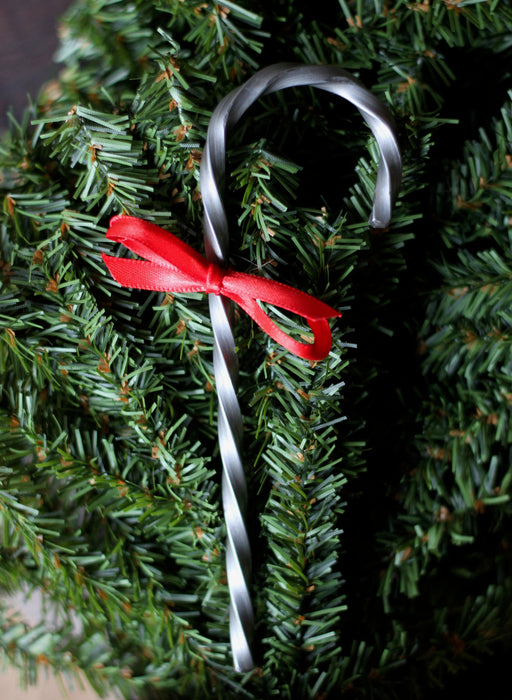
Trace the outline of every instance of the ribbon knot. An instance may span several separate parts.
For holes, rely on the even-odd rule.
[[[207,269],[207,273],[205,285],[205,293],[212,293],[216,295],[220,295],[222,291],[223,282],[226,272],[225,270],[215,263],[210,263]]]
[[[308,294],[280,282],[253,275],[222,268],[214,263],[210,263],[192,248],[172,234],[149,222],[130,216],[115,216],[111,221],[106,237],[120,243],[146,260],[138,260],[101,255],[111,274],[122,286],[156,291],[175,292],[205,292],[230,298],[243,308],[266,333],[288,350],[305,359],[316,361],[325,358],[331,349],[332,337],[327,318],[340,317],[341,313]],[[263,309],[259,302],[268,303],[303,317],[313,331],[314,339],[313,343],[297,341],[278,327]]]

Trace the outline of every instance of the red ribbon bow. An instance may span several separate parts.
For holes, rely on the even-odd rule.
[[[177,292],[201,292],[212,293],[230,298],[246,311],[265,332],[288,350],[303,358],[314,361],[323,359],[330,351],[332,340],[330,328],[326,318],[342,316],[339,312],[306,293],[279,282],[250,274],[238,272],[210,263],[192,248],[172,234],[149,222],[130,216],[116,216],[111,219],[107,237],[121,244],[147,260],[137,260],[101,255],[111,274],[122,286],[156,291]],[[296,341],[279,328],[260,307],[257,300],[274,305],[305,318],[314,334],[313,344]]]

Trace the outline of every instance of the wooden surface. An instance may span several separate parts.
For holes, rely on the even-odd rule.
[[[60,682],[53,676],[45,677],[43,672],[37,686],[30,687],[25,690],[20,687],[19,680],[19,674],[15,669],[4,673],[0,673],[0,697],[4,700],[99,700],[98,696],[89,687],[85,681],[81,689],[78,685],[73,686]]]
[[[100,700],[84,678],[81,682],[75,681],[72,685],[61,676],[59,680],[52,672],[51,668],[41,667],[38,676],[38,684],[25,689],[21,688],[19,671],[12,667],[3,668],[4,661],[0,654],[0,700]],[[55,629],[56,613],[50,610],[43,616],[42,595],[35,592],[29,597],[24,593],[20,593],[7,599],[8,606],[22,619],[31,626],[40,624],[43,620],[47,621],[48,629]],[[119,700],[114,694],[110,694],[105,700]],[[76,632],[80,634],[80,628],[77,624]]]
[[[70,4],[70,0],[0,0],[0,130],[4,129],[8,123],[6,112],[11,105],[19,118],[28,102],[27,93],[36,96],[42,84],[57,71],[52,59],[58,43],[57,34],[57,20]]]

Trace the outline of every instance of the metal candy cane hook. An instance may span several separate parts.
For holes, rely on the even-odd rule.
[[[242,116],[259,97],[288,87],[311,86],[340,96],[355,105],[376,138],[381,153],[370,221],[372,228],[384,228],[390,223],[392,207],[401,181],[401,158],[391,115],[383,104],[346,71],[334,66],[287,64],[274,64],[259,71],[245,83],[228,94],[219,104],[212,114],[201,164],[200,181],[204,213],[204,232],[207,261],[225,267],[229,266],[229,230],[221,195],[225,173],[226,139]],[[242,416],[237,396],[238,364],[231,322],[232,302],[220,294],[209,293],[209,305],[214,337],[214,371],[219,405],[218,428],[220,450],[223,467],[222,484],[223,505],[227,532],[226,565],[230,599],[229,619],[232,650],[235,670],[248,672],[253,666],[251,647],[254,619],[249,589],[251,573],[251,552],[245,521],[247,489],[242,460]]]

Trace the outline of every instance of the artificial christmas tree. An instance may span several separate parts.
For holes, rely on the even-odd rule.
[[[98,691],[115,688],[128,697],[420,697],[489,653],[509,648],[511,627],[510,490],[511,362],[511,170],[512,105],[506,91],[510,76],[512,9],[509,2],[325,2],[321,9],[297,0],[263,1],[255,14],[246,1],[219,4],[176,0],[82,0],[71,9],[62,23],[60,80],[44,90],[21,124],[14,123],[1,148],[2,173],[0,401],[2,562],[0,584],[7,593],[23,586],[37,589],[59,610],[60,628],[28,627],[3,612],[1,642],[4,656],[32,678],[41,666],[71,674],[81,668]],[[402,144],[403,183],[389,230],[378,233],[367,227],[380,152],[351,106],[303,87],[267,96],[254,107],[229,144],[225,202],[230,225],[232,267],[298,287],[344,313],[332,326],[333,346],[327,359],[312,363],[287,353],[241,314],[235,317],[249,502],[248,527],[252,545],[257,670],[242,674],[233,671],[228,628],[228,598],[212,352],[213,338],[205,296],[126,290],[111,278],[101,256],[122,254],[104,237],[112,214],[131,214],[165,228],[199,251],[202,239],[201,156],[210,115],[222,97],[261,68],[278,60],[339,65],[359,78],[393,112]],[[274,318],[290,333],[297,322],[273,309]]]

